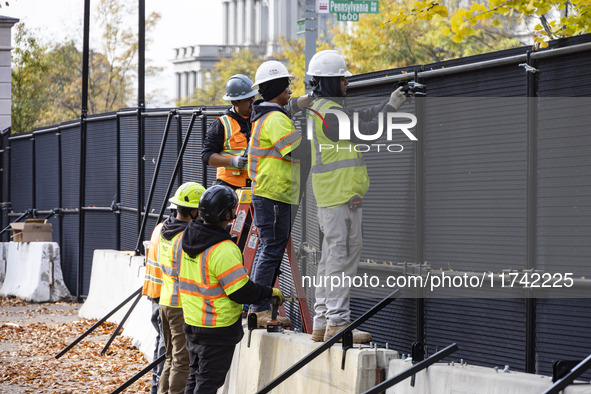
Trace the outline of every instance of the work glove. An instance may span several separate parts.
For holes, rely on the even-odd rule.
[[[276,297],[278,300],[278,305],[282,305],[284,301],[284,296],[280,289],[276,288],[273,288],[272,291],[272,296],[270,297]]]
[[[231,166],[239,169],[245,169],[247,165],[248,159],[246,156],[235,156],[231,157]]]
[[[406,97],[403,91],[403,87],[402,86],[398,88],[393,92],[392,93],[390,98],[388,104],[397,110],[399,109],[406,100]]]

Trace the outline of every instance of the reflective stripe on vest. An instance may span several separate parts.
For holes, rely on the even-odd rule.
[[[224,138],[223,149],[219,154],[224,157],[228,157],[242,155],[245,153],[248,146],[248,139],[241,131],[241,126],[236,120],[227,115],[224,115],[219,118],[223,126],[224,132]],[[248,177],[248,170],[241,170],[235,167],[228,166],[226,167],[218,167],[216,171],[216,178],[236,186],[246,186],[246,181]]]
[[[161,244],[160,253],[161,258],[160,263],[163,275],[163,285],[161,291],[160,304],[173,307],[180,307],[179,296],[179,282],[178,278],[179,272],[180,259],[182,255],[182,231],[171,240],[167,240],[161,237],[160,244]]]
[[[233,323],[240,314],[241,306],[228,298],[225,291],[235,284],[248,279],[246,271],[240,261],[225,272],[218,273],[210,272],[209,265],[212,253],[218,248],[237,248],[233,241],[224,241],[210,247],[192,259],[184,252],[181,264],[181,273],[179,277],[180,289],[186,323],[206,327],[227,326]],[[218,310],[224,310],[224,315],[218,315]],[[242,258],[238,248],[237,257]]]
[[[355,195],[363,197],[369,188],[369,181],[365,164],[361,154],[354,149],[354,143],[346,140],[332,141],[325,135],[322,122],[320,118],[309,115],[315,122],[308,122],[314,126],[313,141],[312,164],[311,169],[314,194],[319,207],[334,207],[342,205]],[[328,109],[341,106],[331,101],[323,99],[317,99],[311,107],[323,116]],[[322,145],[327,147],[321,149]]]
[[[152,298],[156,298],[160,297],[161,289],[163,283],[161,266],[158,261],[160,233],[162,228],[162,222],[155,227],[152,233],[149,246],[147,251],[146,262],[146,270],[142,292],[142,294]]]
[[[288,155],[284,157],[280,151],[301,140],[301,134],[297,132],[291,132],[271,145],[269,141],[262,136],[267,121],[273,116],[285,116],[281,111],[272,111],[263,115],[253,123],[253,132],[249,147],[249,175],[253,182],[252,186],[253,194],[283,202],[294,204],[298,202],[299,192],[299,160],[293,159]],[[271,160],[278,160],[281,162],[271,162]],[[292,165],[298,166],[292,169]],[[290,123],[292,122],[286,117]]]

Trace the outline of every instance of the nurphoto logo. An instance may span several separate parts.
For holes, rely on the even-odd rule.
[[[353,126],[351,129],[351,122],[348,115],[342,111],[336,108],[331,108],[324,111],[327,114],[332,114],[337,117],[339,130],[338,131],[339,140],[344,140],[351,141],[352,136],[351,131],[352,129],[356,140],[371,142],[379,140],[384,134],[388,142],[393,141],[396,135],[402,134],[411,141],[418,141],[417,137],[409,130],[416,126],[417,122],[417,117],[413,114],[401,112],[379,112],[377,130],[372,134],[364,134],[359,131],[359,112],[353,112]],[[335,149],[339,150],[348,149],[352,149],[357,152],[367,152],[373,149],[379,151],[386,151],[395,153],[404,151],[402,144],[375,144],[356,144],[346,148],[335,144],[319,144],[320,151],[324,150]],[[306,108],[310,111],[307,121],[307,133],[308,139],[312,140],[316,121],[319,119],[326,129],[329,128],[323,115],[311,108]]]

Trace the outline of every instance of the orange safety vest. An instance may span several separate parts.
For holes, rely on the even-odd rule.
[[[248,141],[245,135],[240,131],[241,127],[237,120],[227,115],[224,115],[219,118],[224,128],[224,144],[222,152],[218,153],[222,156],[227,157],[241,155],[245,153],[248,146]],[[248,175],[248,171],[239,169],[234,167],[218,167],[216,175],[217,178],[235,186],[242,187],[246,186]]]
[[[146,268],[144,284],[143,285],[142,294],[152,298],[156,298],[160,297],[161,289],[163,281],[162,276],[162,271],[159,262],[159,247],[160,235],[163,223],[159,223],[154,229],[152,233],[146,259]]]

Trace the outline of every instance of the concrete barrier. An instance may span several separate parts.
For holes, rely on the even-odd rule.
[[[345,370],[341,369],[343,351],[342,345],[338,344],[327,350],[276,388],[272,393],[360,393],[376,385],[377,368],[387,368],[389,360],[399,357],[397,352],[385,349],[359,348],[349,349],[346,354]],[[218,392],[251,394],[259,390],[304,357],[322,344],[311,341],[311,335],[286,331],[282,333],[268,333],[264,330],[254,330],[252,334],[251,345],[247,348],[247,332],[237,352],[239,359],[234,359],[227,381],[225,389]]]
[[[0,296],[15,296],[33,302],[53,302],[71,299],[71,295],[64,282],[61,269],[59,244],[52,242],[30,242],[26,243],[14,242],[1,243],[1,250],[0,289]]]
[[[142,287],[145,275],[144,256],[134,256],[134,252],[126,252],[110,250],[94,250],[89,294],[85,302],[78,312],[80,317],[90,319],[101,319],[138,289]],[[132,338],[132,342],[144,355],[148,361],[152,361],[154,349],[156,333],[151,323],[151,302],[143,295],[124,325],[122,334]],[[119,324],[133,303],[133,299],[107,320]]]
[[[547,390],[552,384],[551,379],[547,376],[538,375],[515,372],[505,373],[502,368],[498,369],[473,366],[456,364],[452,366],[445,363],[437,363],[417,374],[414,387],[410,387],[410,378],[388,389],[385,394],[470,394],[474,393],[483,394],[538,394]],[[413,365],[409,362],[401,360],[391,360],[388,372],[388,378],[395,376]],[[562,392],[565,394],[581,394],[591,392],[591,384],[572,385]]]

